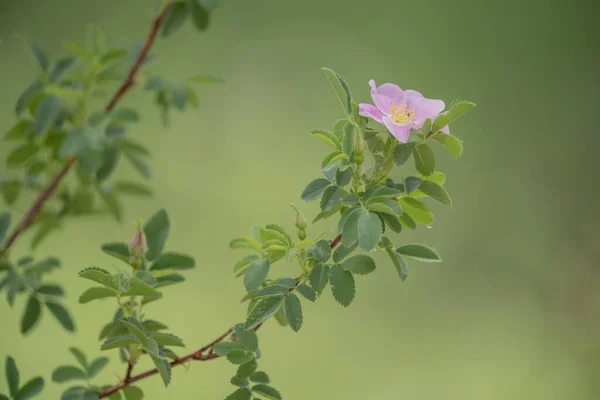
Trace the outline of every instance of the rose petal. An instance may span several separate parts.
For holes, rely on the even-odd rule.
[[[371,118],[380,123],[382,123],[382,118],[383,116],[379,109],[371,104],[370,104],[363,103],[359,104],[359,115]]]
[[[422,125],[426,119],[430,119],[434,120],[441,112],[445,108],[445,104],[442,100],[438,100],[428,99],[423,98],[423,99],[417,102],[412,106],[415,110],[415,116],[414,120],[413,120],[415,124]]]
[[[387,83],[377,87],[374,80],[370,80],[369,83],[371,87],[371,95],[374,103],[383,115],[390,115],[392,106],[394,103],[398,105],[405,104],[405,95],[401,88],[394,84]]]
[[[406,143],[410,134],[410,129],[411,129],[410,125],[400,126],[394,124],[390,118],[384,115],[383,119],[383,123],[393,136],[399,141],[403,143]]]

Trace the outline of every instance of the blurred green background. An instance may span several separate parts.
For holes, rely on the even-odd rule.
[[[313,129],[329,129],[342,112],[319,67],[328,66],[345,76],[358,101],[370,101],[368,79],[396,84],[448,102],[463,97],[479,105],[452,128],[465,143],[465,154],[458,163],[438,149],[438,167],[448,174],[447,186],[455,203],[451,209],[433,205],[437,218],[433,229],[401,234],[395,243],[418,241],[437,247],[445,261],[440,265],[411,263],[410,280],[401,284],[393,267],[383,258],[376,274],[357,279],[357,298],[348,310],[339,306],[328,292],[317,304],[305,304],[305,325],[298,335],[271,322],[261,331],[264,368],[287,400],[316,399],[596,399],[600,396],[600,288],[597,203],[600,190],[595,157],[600,140],[596,132],[600,29],[595,21],[599,8],[594,1],[373,0],[366,2],[330,1],[229,0],[216,12],[210,32],[198,35],[190,24],[170,40],[157,42],[155,70],[179,80],[198,73],[213,73],[226,79],[226,86],[201,89],[201,110],[174,115],[171,128],[164,130],[149,94],[134,90],[122,104],[139,107],[144,119],[129,132],[153,150],[153,200],[126,200],[126,221],[149,216],[160,207],[167,207],[174,227],[168,248],[193,254],[200,264],[185,284],[167,289],[165,300],[147,308],[150,315],[166,322],[193,350],[243,318],[242,282],[233,279],[232,266],[244,253],[227,248],[230,238],[246,235],[254,224],[280,223],[292,229],[294,216],[286,204],[292,200],[313,216],[318,205],[301,203],[299,193],[308,181],[319,175],[319,163],[327,149],[307,134]],[[24,380],[38,374],[49,379],[54,366],[73,361],[66,348],[75,344],[92,356],[100,355],[97,333],[115,309],[109,301],[80,306],[76,298],[89,284],[75,277],[79,268],[94,265],[112,269],[116,262],[99,251],[100,242],[128,239],[134,233],[131,224],[118,225],[108,219],[76,220],[42,244],[35,256],[59,255],[64,267],[51,278],[64,282],[78,327],[77,335],[66,334],[48,314],[28,338],[17,333],[24,298],[12,308],[0,301],[0,357],[15,356]],[[97,23],[116,44],[131,44],[145,35],[154,11],[154,2],[143,0],[12,0],[1,0],[0,11],[0,128],[7,131],[14,122],[14,101],[38,71],[25,45],[34,40],[56,54],[65,40],[82,39],[88,24]],[[166,391],[157,376],[141,383],[148,399],[221,399],[234,389],[228,382],[236,369],[224,360],[175,368],[172,386]],[[125,370],[115,357],[97,383],[115,383]],[[57,399],[64,388],[48,382],[43,399]],[[29,239],[24,237],[14,249],[14,255],[27,255]],[[309,228],[309,234],[317,235],[333,225],[320,222]],[[22,213],[33,199],[24,197],[13,213]],[[128,165],[122,162],[118,175],[136,177]],[[0,144],[2,160],[10,147]],[[7,392],[4,379],[0,379],[0,392]]]

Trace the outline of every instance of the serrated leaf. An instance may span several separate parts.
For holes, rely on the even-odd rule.
[[[274,285],[266,286],[255,293],[253,297],[256,298],[267,297],[278,296],[282,296],[288,293],[289,292],[289,288],[283,285],[276,284]]]
[[[247,378],[251,376],[256,370],[257,368],[257,364],[256,360],[253,360],[249,362],[241,365],[240,366],[237,371],[236,376],[242,378]]]
[[[417,171],[424,176],[429,176],[434,172],[435,168],[435,157],[433,152],[428,145],[423,143],[416,146],[413,155]]]
[[[168,326],[158,321],[152,320],[144,320],[142,324],[145,332],[153,332],[168,329]]]
[[[363,275],[368,274],[374,271],[376,267],[375,261],[370,257],[366,255],[356,255],[344,261],[341,265],[342,269],[351,272],[355,274]]]
[[[153,339],[160,346],[168,346],[185,347],[183,340],[178,337],[172,334],[168,333],[164,333],[151,333],[149,337]]]
[[[418,244],[409,244],[396,248],[395,250],[397,253],[420,261],[429,262],[438,262],[442,261],[438,254],[432,249],[424,245]]]
[[[91,362],[88,373],[90,378],[93,378],[99,374],[109,362],[109,359],[106,357],[100,357]]]
[[[47,95],[40,103],[35,113],[34,129],[38,135],[42,135],[46,133],[51,126],[55,123],[59,116],[61,107],[61,102],[59,98],[53,95]]]
[[[412,229],[416,229],[416,223],[409,214],[405,213],[399,217],[398,220],[403,228]]]
[[[326,240],[321,240],[316,243],[309,249],[308,256],[313,258],[321,262],[326,262],[331,256],[331,247],[330,243]]]
[[[46,301],[45,304],[48,309],[51,313],[64,329],[70,332],[75,332],[75,326],[71,316],[65,307],[59,303]]]
[[[419,190],[426,195],[430,197],[447,205],[453,205],[450,197],[446,190],[441,186],[431,181],[425,180],[420,184]]]
[[[36,289],[36,292],[40,294],[51,296],[64,296],[64,293],[63,288],[57,285],[42,285]]]
[[[301,195],[301,199],[305,201],[311,201],[315,200],[320,197],[331,183],[331,182],[326,179],[322,178],[318,178],[309,183],[303,191]]]
[[[338,186],[334,186],[327,187],[322,196],[320,202],[321,210],[325,212],[329,211],[333,209],[337,206],[341,199],[342,195],[342,191]]]
[[[322,130],[313,130],[311,133],[312,136],[316,138],[322,142],[339,151],[341,151],[341,144],[339,140],[336,136],[329,132]]]
[[[466,101],[457,101],[452,104],[449,110],[445,113],[440,114],[435,120],[432,127],[432,132],[437,132],[446,126],[450,124],[467,112],[472,109],[476,105],[474,103]]]
[[[156,354],[149,353],[150,356],[155,365],[158,370],[165,387],[168,386],[171,380],[171,367],[168,361],[160,357]]]
[[[222,356],[227,356],[227,353],[228,355],[230,351],[237,349],[238,350],[243,350],[244,348],[242,344],[237,342],[223,342],[216,344],[213,348],[214,351],[217,355]]]
[[[380,219],[376,214],[369,212],[361,215],[358,221],[358,234],[359,246],[365,251],[371,251],[375,249],[382,235],[382,228]]]
[[[148,338],[144,331],[138,327],[134,320],[121,319],[120,321],[125,327],[131,335],[133,335],[142,346],[146,347],[148,343]]]
[[[244,329],[248,330],[253,329],[257,326],[265,321],[276,313],[279,309],[283,303],[283,299],[279,297],[270,297],[262,300],[257,303],[250,312],[244,325]]]
[[[130,386],[125,388],[122,390],[125,400],[142,400],[144,396],[144,394],[142,390],[138,387],[134,386]],[[110,399],[113,400],[115,399]]]
[[[117,291],[109,288],[103,287],[93,287],[88,289],[80,295],[79,300],[79,304],[85,304],[90,302],[94,300],[107,298],[112,297],[117,297]]]
[[[394,161],[397,166],[401,166],[405,164],[405,163],[410,157],[412,155],[415,148],[415,143],[402,143],[398,144],[394,150]]]
[[[156,288],[160,288],[185,281],[185,277],[179,274],[174,273],[168,275],[157,278],[157,283]]]
[[[15,362],[13,358],[9,356],[7,356],[5,364],[5,373],[6,379],[8,383],[9,389],[9,393],[12,397],[16,396],[19,386],[19,372]]]
[[[79,349],[75,347],[70,347],[69,350],[74,357],[79,363],[83,369],[87,371],[89,367],[88,364],[87,359],[83,352]]]
[[[151,286],[141,279],[134,276],[129,279],[129,286],[126,291],[123,289],[122,296],[148,296],[150,297],[161,296],[161,293],[155,288]],[[156,279],[156,286],[158,287],[158,281],[160,280]]]
[[[251,400],[252,395],[251,394],[250,390],[247,388],[240,388],[226,397],[225,400]]]
[[[342,234],[342,240],[343,244],[350,246],[357,242],[359,239],[359,221],[363,215],[368,215],[368,212],[361,206],[357,206],[356,208],[349,210],[344,214],[340,220],[340,231]]]
[[[402,256],[391,249],[387,248],[386,251],[398,273],[402,281],[406,280],[408,276],[408,271],[406,263]]]
[[[237,349],[232,349],[227,355],[227,360],[233,364],[238,365],[244,364],[254,359],[256,357],[250,352],[245,350]]]
[[[433,224],[434,220],[433,214],[426,205],[418,200],[408,197],[406,197],[399,200],[403,208],[404,212],[410,215],[413,220],[423,225],[429,226]]]
[[[303,283],[304,284],[301,284],[296,287],[296,291],[299,293],[308,300],[312,302],[316,301],[316,294],[310,287]]]
[[[39,320],[41,313],[41,305],[39,301],[35,296],[31,295],[29,298],[21,320],[21,334],[25,334],[30,331]]]
[[[39,394],[43,390],[44,386],[44,382],[43,378],[39,377],[33,378],[23,385],[16,395],[14,400],[27,400],[32,398]]]
[[[282,398],[281,394],[274,388],[273,387],[261,384],[260,384],[253,386],[251,389],[253,393],[258,393],[258,394],[271,400],[281,400]]]
[[[95,267],[90,267],[82,270],[78,273],[79,277],[85,278],[100,284],[107,287],[112,288],[116,290],[118,287],[113,280],[112,275],[107,271],[103,269]]]
[[[367,205],[367,209],[370,211],[375,212],[387,214],[394,216],[398,216],[402,214],[402,210],[397,201],[389,199],[385,199],[379,202],[374,202]]]
[[[355,129],[354,125],[348,122],[344,127],[342,145],[342,149],[345,154],[349,156],[352,154],[354,148],[355,138],[356,137],[355,133]]]
[[[101,250],[107,254],[117,258],[129,264],[129,259],[130,261],[131,256],[128,244],[121,242],[115,242],[111,243],[107,243],[102,245]]]
[[[355,244],[349,246],[342,244],[337,247],[333,254],[333,260],[335,263],[339,263],[341,261],[353,252],[358,246],[358,242],[353,243]]]
[[[257,371],[250,376],[250,380],[253,382],[260,384],[266,384],[270,383],[270,380],[268,376],[265,372],[261,371]]]
[[[108,350],[116,348],[125,347],[129,345],[139,343],[134,336],[128,335],[118,336],[112,337],[106,340],[102,345],[100,350]]]
[[[348,86],[346,82],[336,73],[332,70],[328,68],[322,68],[337,97],[345,112],[349,117],[352,113],[352,97]]]
[[[247,291],[250,292],[257,289],[267,277],[269,272],[270,267],[270,263],[268,259],[260,259],[251,263],[245,274],[244,279],[244,285]]]
[[[170,252],[165,252],[151,265],[150,270],[163,270],[167,269],[174,270],[184,270],[191,269],[195,267],[195,260],[190,256],[185,254]]]
[[[247,349],[254,352],[258,349],[258,338],[256,333],[252,330],[244,330],[242,324],[237,324],[234,328],[235,335],[239,343],[241,344]]]
[[[53,371],[52,377],[52,381],[56,383],[62,383],[74,380],[86,380],[87,376],[86,372],[77,367],[68,365],[64,365],[57,368]]]
[[[330,270],[329,279],[332,291],[334,297],[342,306],[346,307],[350,305],[355,295],[355,284],[353,276],[349,271],[345,271],[340,265],[335,265]]]
[[[459,159],[463,152],[463,145],[461,141],[457,138],[449,134],[437,133],[431,138],[436,141],[446,148],[455,159]]]
[[[169,234],[170,226],[170,222],[167,213],[164,209],[161,209],[148,220],[144,226],[144,234],[145,232],[148,247],[148,251],[146,254],[147,259],[151,261],[155,259],[159,256],[163,249]]]
[[[406,194],[410,194],[409,195],[419,188],[420,184],[421,186],[422,179],[412,176],[408,176],[410,177],[405,178],[405,182],[404,185],[406,190]]]
[[[301,303],[298,297],[293,293],[289,293],[284,299],[283,305],[284,313],[289,325],[295,332],[299,331],[302,325],[303,321],[303,316]]]

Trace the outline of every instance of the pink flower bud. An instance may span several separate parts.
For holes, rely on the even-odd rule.
[[[136,234],[129,244],[130,254],[134,257],[139,257],[146,253],[147,249],[147,243],[144,234],[140,229]]]

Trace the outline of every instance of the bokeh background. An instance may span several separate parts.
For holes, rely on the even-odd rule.
[[[287,399],[538,399],[597,399],[600,394],[600,287],[597,202],[600,191],[597,169],[598,74],[599,8],[594,0],[477,1],[473,0],[373,0],[353,3],[342,0],[227,0],[216,13],[209,33],[197,34],[190,24],[169,41],[160,40],[154,49],[159,58],[153,69],[179,80],[201,72],[223,76],[227,85],[202,88],[200,110],[174,115],[170,129],[164,130],[150,96],[139,90],[128,95],[123,104],[141,108],[144,119],[129,132],[155,151],[152,160],[154,199],[126,201],[126,221],[149,216],[160,207],[167,207],[174,227],[168,248],[194,254],[199,264],[186,283],[166,289],[166,300],[147,308],[193,349],[207,342],[244,315],[242,282],[233,279],[232,266],[244,253],[227,248],[230,238],[246,235],[254,224],[279,223],[293,229],[293,214],[286,204],[292,200],[313,216],[318,205],[300,203],[299,194],[304,185],[319,174],[319,163],[327,148],[307,135],[313,128],[329,129],[342,112],[319,67],[328,66],[346,77],[358,101],[369,101],[368,79],[391,82],[449,102],[458,97],[476,102],[479,107],[454,125],[454,133],[465,141],[465,156],[457,162],[438,150],[439,168],[448,173],[447,187],[456,204],[450,209],[432,204],[437,216],[434,228],[405,233],[394,239],[398,243],[418,241],[437,247],[446,262],[439,265],[411,263],[410,279],[402,284],[384,257],[377,273],[357,279],[357,296],[351,307],[343,310],[328,292],[318,303],[305,305],[305,324],[298,335],[271,322],[261,332],[263,356],[261,364]],[[100,355],[97,333],[114,309],[110,301],[80,306],[76,298],[89,284],[75,277],[78,270],[91,264],[111,269],[116,263],[98,250],[101,242],[129,239],[133,232],[131,224],[118,225],[107,218],[75,221],[41,245],[35,256],[59,255],[65,266],[52,277],[66,285],[79,334],[66,334],[48,314],[29,337],[20,337],[18,326],[24,298],[12,309],[0,301],[0,357],[15,356],[23,379],[42,374],[48,382],[43,399],[57,399],[64,388],[49,382],[53,367],[72,360],[66,348],[75,344],[92,356]],[[13,102],[38,71],[25,45],[31,39],[56,54],[65,40],[82,39],[88,24],[97,23],[116,44],[131,44],[145,35],[154,11],[154,2],[143,0],[1,0],[0,5],[0,129],[7,131],[14,121]],[[140,384],[149,399],[221,399],[234,389],[228,382],[236,369],[224,360],[175,368],[172,386],[166,391],[156,376]],[[114,358],[96,383],[115,383],[124,369]],[[14,254],[27,254],[29,240],[24,237],[14,249]],[[321,222],[309,228],[309,233],[319,234],[333,225]],[[32,200],[24,198],[13,211],[19,216]],[[136,174],[123,162],[117,174],[132,177]],[[2,160],[10,148],[0,143]],[[0,378],[0,392],[8,390]]]

